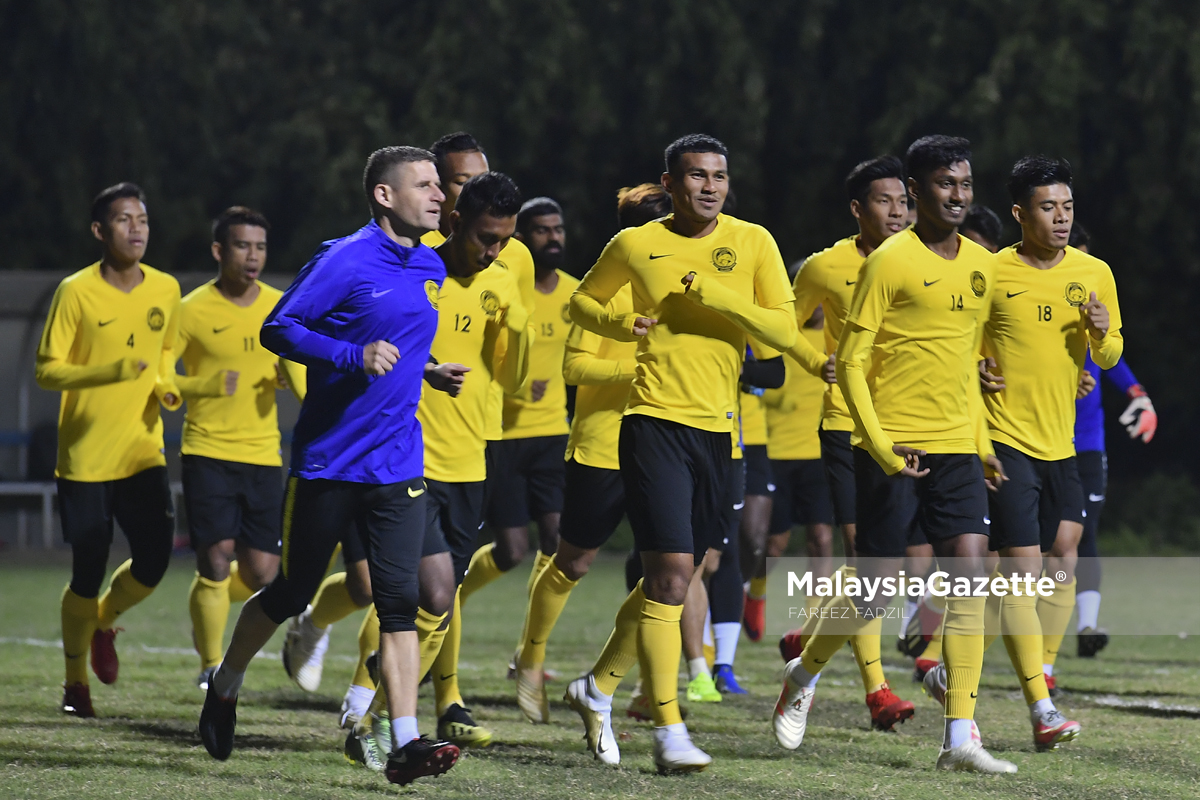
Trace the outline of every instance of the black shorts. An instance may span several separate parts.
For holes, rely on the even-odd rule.
[[[580,549],[597,549],[609,540],[625,513],[625,491],[620,470],[606,469],[579,464],[573,457],[565,463],[565,491],[560,530],[561,539]]]
[[[368,484],[327,480],[309,480],[293,477],[288,482],[284,503],[280,571],[274,580],[259,597],[264,614],[278,624],[303,611],[318,589],[342,532],[351,529],[358,535],[366,552],[374,601],[383,633],[414,630],[418,599],[418,570],[427,528],[426,506],[429,494],[421,477],[390,484]]]
[[[820,430],[818,433],[821,445],[822,458],[833,506],[833,521],[839,525],[855,524],[857,517],[855,476],[854,467],[855,461],[850,431]]]
[[[484,481],[451,483],[425,479],[429,497],[427,504],[427,527],[422,557],[449,550],[453,561],[456,585],[461,584],[472,556],[476,549],[479,532],[483,522]]]
[[[1060,521],[1084,522],[1084,497],[1075,457],[1052,461],[1037,459],[1003,443],[995,443],[994,448],[1008,478],[996,493],[989,493],[989,508],[991,520],[990,550],[1014,547],[1040,546],[1042,552],[1048,552],[1054,544]]]
[[[628,415],[622,419],[619,443],[619,457],[629,519],[638,550],[644,552],[693,553],[697,565],[709,547],[721,548],[723,537],[723,502],[728,498],[734,469],[729,433],[712,432],[644,415]]]
[[[940,541],[969,533],[988,535],[988,502],[982,463],[976,454],[929,454],[921,458],[921,469],[929,468],[929,473],[921,478],[887,474],[865,449],[854,447],[854,456],[858,520],[855,547],[857,556],[895,558],[904,556],[906,547],[927,541]]]
[[[1104,506],[1107,487],[1107,459],[1105,451],[1083,451],[1077,453],[1077,467],[1085,502],[1084,532],[1078,548],[1078,553],[1081,558],[1098,557],[1097,537],[1099,523]]]
[[[710,546],[724,553],[730,551],[737,553],[741,525],[742,513],[745,504],[747,480],[749,465],[744,458],[740,460],[733,459],[732,469],[721,511],[719,529]]]
[[[834,519],[833,506],[825,468],[821,459],[809,460],[774,460],[771,465],[775,481],[775,492],[771,515],[770,530],[772,534],[789,533],[795,525],[832,524]]]
[[[521,527],[546,514],[562,512],[565,480],[564,456],[568,439],[566,435],[491,441],[487,447],[493,459],[487,477],[487,522],[492,528],[500,529]]]
[[[282,545],[280,528],[283,494],[283,475],[280,467],[249,464],[194,455],[183,455],[181,459],[184,499],[192,548],[200,553],[218,542],[231,539],[258,551],[278,555]]]
[[[743,460],[745,471],[745,495],[764,496],[769,496],[773,493],[775,484],[770,461],[767,455],[766,445],[744,445],[743,450]]]

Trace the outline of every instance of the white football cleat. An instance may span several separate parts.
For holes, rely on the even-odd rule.
[[[965,771],[996,774],[1001,773],[1016,773],[1018,769],[1014,763],[992,757],[973,736],[971,741],[951,749],[941,748],[936,764],[936,768],[942,770]]]
[[[944,664],[939,663],[937,666],[927,671],[922,681],[925,693],[937,701],[940,705],[945,706],[945,697],[947,690],[947,673]]]
[[[547,724],[550,720],[548,697],[545,689],[543,669],[541,663],[526,669],[518,667],[516,671],[517,693],[518,706],[528,721],[534,724]]]
[[[285,670],[295,683],[308,692],[315,692],[319,689],[323,670],[323,660],[329,644],[329,628],[323,629],[316,627],[311,620],[312,608],[310,605],[305,612],[291,620],[286,634],[282,654],[282,658]]]
[[[801,664],[800,658],[796,658],[788,663],[785,669],[785,682],[775,709],[773,723],[776,738],[780,745],[789,750],[794,750],[801,745],[806,729],[807,719],[815,694],[815,687],[805,686],[792,677],[798,671],[807,677],[807,672]]]
[[[712,757],[694,745],[683,723],[654,729],[654,759],[657,770],[660,774],[695,772],[703,771],[712,761]]]
[[[611,697],[604,696],[595,686],[594,677],[589,673],[572,681],[568,686],[563,698],[583,721],[588,747],[596,759],[607,765],[618,765],[621,758],[611,723]]]

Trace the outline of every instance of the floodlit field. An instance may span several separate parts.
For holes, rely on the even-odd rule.
[[[321,692],[307,695],[288,681],[276,657],[254,661],[241,696],[237,745],[230,761],[210,760],[195,731],[202,698],[194,683],[199,661],[191,652],[186,593],[193,572],[187,560],[176,560],[156,594],[122,618],[120,682],[108,688],[93,680],[94,720],[80,720],[60,714],[59,596],[70,572],[66,561],[24,561],[6,553],[0,580],[0,798],[60,798],[343,798],[404,794],[425,797],[524,798],[922,798],[1195,798],[1200,794],[1200,638],[1119,637],[1095,660],[1075,659],[1073,636],[1066,639],[1056,672],[1066,692],[1058,702],[1063,711],[1083,724],[1082,738],[1057,753],[1035,754],[1026,711],[1003,647],[998,644],[987,655],[977,719],[989,748],[1020,766],[1018,776],[981,777],[933,771],[942,725],[940,709],[910,682],[908,663],[885,641],[884,658],[895,690],[918,705],[917,715],[896,734],[872,733],[855,665],[848,649],[832,662],[818,689],[805,744],[793,754],[776,746],[769,718],[779,689],[781,665],[774,639],[752,644],[743,639],[736,671],[753,694],[714,705],[690,704],[689,725],[698,744],[716,758],[708,772],[684,777],[661,778],[652,771],[650,727],[619,716],[614,721],[623,752],[620,769],[601,768],[585,750],[577,718],[558,700],[566,681],[550,683],[553,722],[536,728],[523,721],[504,673],[524,616],[526,567],[483,590],[466,608],[461,671],[462,689],[479,720],[495,729],[497,745],[468,753],[448,775],[401,790],[344,760],[336,711],[353,669],[359,614],[335,626]],[[606,637],[623,592],[620,562],[603,559],[575,592],[549,644],[550,667],[569,677],[587,668]],[[433,731],[432,697],[422,697],[422,730]],[[617,707],[623,711],[631,682],[618,693]],[[277,635],[266,651],[277,657],[283,636]]]

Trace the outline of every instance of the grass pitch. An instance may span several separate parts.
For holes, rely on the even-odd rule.
[[[237,747],[227,763],[209,759],[195,730],[203,696],[194,684],[199,662],[191,649],[186,595],[193,571],[189,562],[178,558],[154,596],[122,617],[120,681],[111,688],[92,681],[96,720],[79,720],[59,713],[63,659],[53,643],[59,639],[59,597],[70,570],[64,559],[21,560],[7,553],[0,579],[0,798],[91,798],[341,798],[401,795],[436,798],[869,798],[873,800],[944,796],[967,798],[1200,798],[1200,639],[1119,636],[1096,660],[1075,659],[1073,636],[1066,639],[1056,672],[1065,691],[1058,707],[1083,724],[1082,738],[1055,753],[1034,752],[1027,714],[1003,646],[995,645],[987,655],[977,718],[991,752],[1017,763],[1019,775],[990,777],[934,772],[942,724],[940,709],[909,680],[909,665],[886,640],[883,655],[894,690],[917,704],[917,716],[894,734],[871,732],[857,670],[848,649],[831,663],[818,689],[805,743],[793,754],[776,746],[769,719],[780,685],[781,665],[774,639],[741,644],[736,671],[753,694],[711,705],[690,704],[688,724],[697,743],[716,758],[705,774],[662,778],[653,772],[650,728],[623,717],[630,682],[618,692],[614,722],[623,754],[620,768],[603,768],[585,751],[578,719],[559,701],[566,680],[550,684],[552,724],[536,727],[523,721],[504,670],[523,622],[527,568],[519,568],[474,597],[466,609],[460,681],[477,719],[495,730],[497,745],[467,752],[450,774],[401,789],[343,759],[336,712],[353,669],[359,614],[335,626],[320,693],[306,694],[288,681],[277,658],[259,658],[251,667],[240,699]],[[570,678],[587,669],[602,645],[624,593],[620,561],[605,557],[576,590],[549,644],[549,666]],[[433,731],[432,697],[423,689],[421,730]],[[281,633],[265,649],[279,653]]]

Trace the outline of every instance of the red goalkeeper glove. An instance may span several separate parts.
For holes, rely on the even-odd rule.
[[[1126,392],[1132,401],[1120,416],[1119,421],[1126,429],[1131,439],[1140,439],[1147,444],[1154,436],[1157,428],[1157,414],[1151,401],[1141,384],[1135,384]]]

